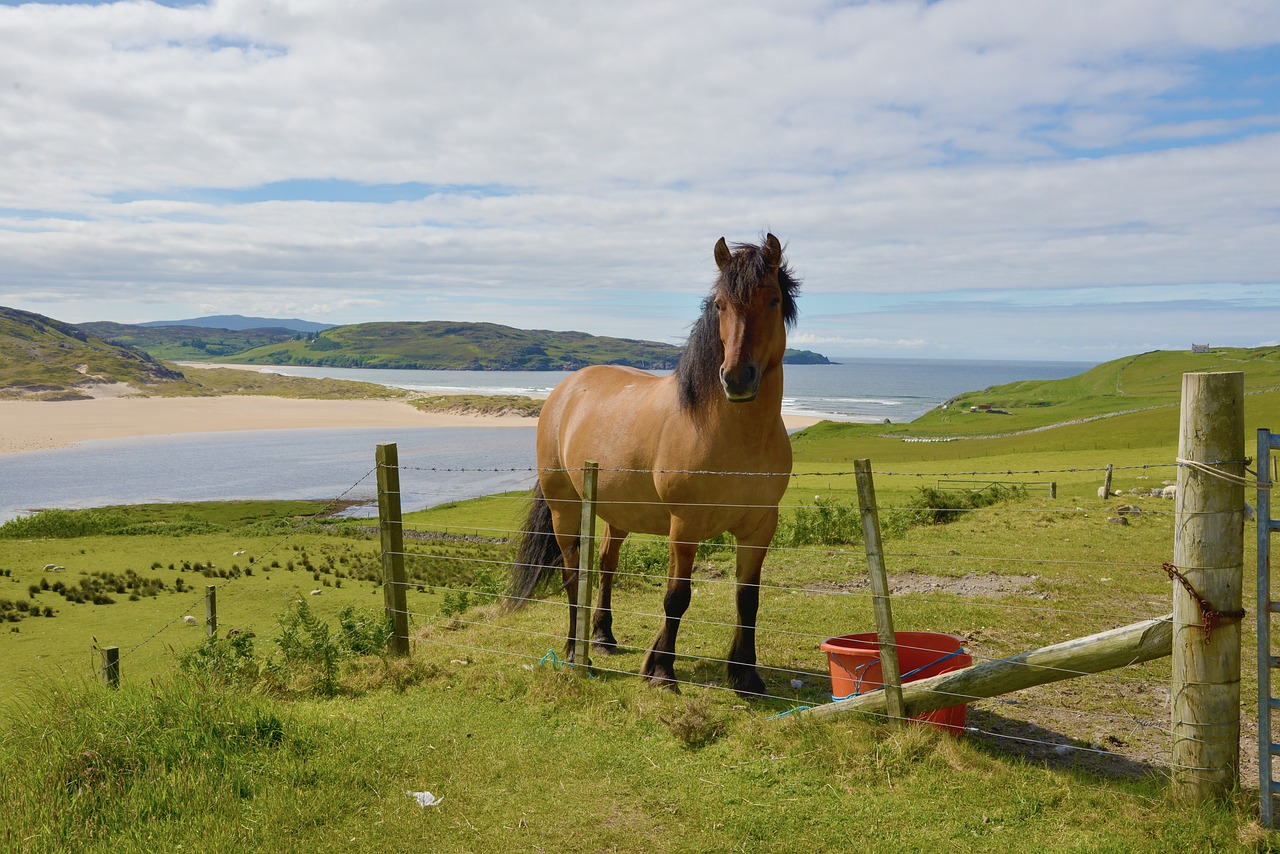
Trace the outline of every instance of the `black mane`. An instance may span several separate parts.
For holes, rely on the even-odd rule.
[[[720,390],[719,369],[725,355],[719,336],[719,325],[715,303],[716,296],[722,294],[735,304],[745,304],[770,270],[763,241],[761,245],[749,244],[735,244],[727,269],[721,271],[717,284],[703,302],[701,315],[694,323],[676,369],[681,408],[688,410],[699,406]],[[778,268],[778,282],[781,289],[784,323],[789,330],[794,324],[798,313],[795,299],[801,283],[784,259]]]

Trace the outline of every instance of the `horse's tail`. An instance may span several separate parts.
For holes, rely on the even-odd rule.
[[[553,569],[563,565],[563,555],[554,534],[551,512],[540,485],[534,488],[533,499],[523,530],[518,541],[516,555],[511,568],[511,577],[506,606],[508,610],[515,610],[530,600],[540,588],[547,584]]]

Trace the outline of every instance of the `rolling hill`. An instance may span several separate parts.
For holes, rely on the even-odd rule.
[[[183,382],[185,378],[181,372],[162,364],[148,354],[132,347],[110,343],[75,326],[37,314],[0,306],[0,398],[77,399],[91,396],[85,393],[89,387],[120,383],[127,383],[138,388]]]
[[[237,330],[213,326],[128,324],[100,321],[78,324],[78,328],[103,340],[130,346],[146,352],[155,358],[173,360],[200,360],[217,359],[267,345],[288,341],[305,333],[285,327],[262,327]]]

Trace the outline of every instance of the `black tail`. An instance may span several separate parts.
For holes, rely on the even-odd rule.
[[[552,570],[563,565],[563,556],[553,531],[551,512],[540,487],[536,485],[528,516],[518,543],[515,559],[512,566],[507,610],[515,610],[531,599],[539,589],[547,583]]]

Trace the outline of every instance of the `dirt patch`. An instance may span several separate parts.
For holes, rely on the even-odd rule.
[[[996,598],[1015,594],[1047,599],[1049,594],[1033,590],[1040,579],[1039,575],[1002,575],[994,573],[982,574],[969,573],[963,576],[953,577],[913,573],[892,575],[889,579],[891,592],[897,594],[926,593],[944,593],[961,596]],[[826,593],[835,592],[862,593],[870,590],[869,578],[861,578],[848,581],[815,581],[805,585],[806,590]]]

